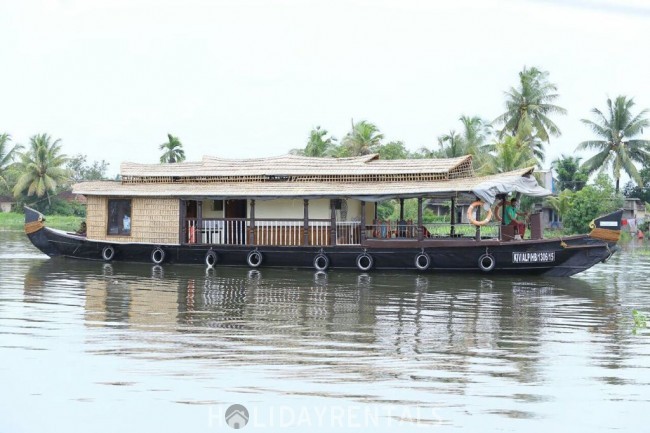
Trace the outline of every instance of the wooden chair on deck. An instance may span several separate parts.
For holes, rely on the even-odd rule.
[[[397,237],[402,238],[403,238],[407,236],[407,222],[404,220],[399,220],[397,223]]]
[[[515,226],[507,225],[502,225],[500,226],[501,232],[501,241],[510,241],[514,240],[516,233],[516,228]]]

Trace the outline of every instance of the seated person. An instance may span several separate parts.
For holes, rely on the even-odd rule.
[[[527,216],[527,213],[517,212],[517,199],[513,198],[510,202],[510,204],[506,206],[505,212],[505,216],[504,220],[506,225],[514,226],[523,240],[525,233],[526,226],[525,222],[517,220],[517,216]]]
[[[82,221],[78,230],[75,232],[77,235],[84,236],[86,235],[87,229],[86,222],[84,221]]]

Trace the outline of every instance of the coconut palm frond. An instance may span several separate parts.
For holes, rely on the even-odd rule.
[[[60,139],[54,140],[47,134],[38,134],[31,137],[28,150],[21,154],[21,159],[14,165],[20,174],[13,190],[14,196],[18,197],[25,192],[29,196],[36,195],[38,198],[51,193],[56,193],[57,186],[68,181],[68,172],[62,167],[67,161],[67,157],[61,153],[62,147]]]
[[[616,182],[616,189],[618,193],[622,170],[637,182],[641,179],[634,163],[646,164],[650,159],[650,141],[642,139],[631,139],[636,135],[641,134],[646,126],[650,125],[650,121],[645,116],[650,112],[645,109],[636,114],[631,111],[635,104],[634,99],[619,94],[613,101],[609,97],[606,102],[607,108],[607,115],[597,108],[590,110],[596,115],[594,120],[583,119],[582,122],[590,128],[593,133],[605,140],[594,140],[582,142],[578,146],[578,150],[591,149],[597,149],[599,153],[585,162],[584,166],[590,173],[610,165]]]

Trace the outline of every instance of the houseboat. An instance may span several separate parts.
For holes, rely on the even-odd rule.
[[[87,216],[85,232],[69,233],[44,226],[44,216],[30,208],[25,208],[25,231],[34,245],[47,255],[91,260],[189,264],[201,264],[209,267],[226,266],[310,268],[320,272],[330,269],[381,270],[412,270],[422,272],[524,273],[551,276],[571,276],[607,259],[615,252],[620,233],[621,211],[596,219],[589,234],[544,240],[540,219],[533,214],[529,239],[521,239],[512,226],[503,224],[504,202],[509,194],[543,197],[551,193],[536,182],[532,167],[480,178],[473,172],[471,156],[447,159],[382,160],[373,154],[354,158],[315,158],[290,155],[278,157],[237,160],[205,156],[201,161],[166,164],[122,163],[120,181],[96,181],[76,184],[72,192],[86,196]],[[427,200],[448,200],[451,211],[448,222],[425,222],[423,210]],[[389,221],[378,218],[378,204],[388,200],[399,203],[399,219]],[[473,202],[467,212],[469,222],[458,221],[454,208],[459,200]],[[404,211],[407,201],[417,209],[417,215],[407,220]]]

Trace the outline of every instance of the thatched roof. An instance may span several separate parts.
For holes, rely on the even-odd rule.
[[[497,175],[478,177],[470,177],[424,182],[418,180],[390,182],[305,182],[280,181],[276,182],[262,181],[238,182],[170,183],[126,183],[106,181],[80,183],[74,186],[73,192],[88,195],[138,197],[199,197],[219,199],[224,198],[249,198],[262,199],[285,198],[336,198],[341,197],[358,198],[371,201],[397,197],[441,197],[470,192],[478,185],[489,181],[527,175],[533,172],[533,167]]]
[[[124,182],[152,182],[158,179],[174,181],[185,181],[191,178],[204,178],[237,177],[242,179],[254,177],[258,180],[275,176],[308,178],[314,176],[326,177],[349,176],[373,176],[434,175],[439,179],[469,177],[473,175],[471,164],[472,156],[466,156],[457,158],[439,159],[379,160],[377,153],[365,156],[350,158],[319,158],[290,155],[276,157],[247,159],[228,159],[205,156],[200,162],[186,162],[167,164],[141,164],[126,162],[121,164],[121,175]]]

